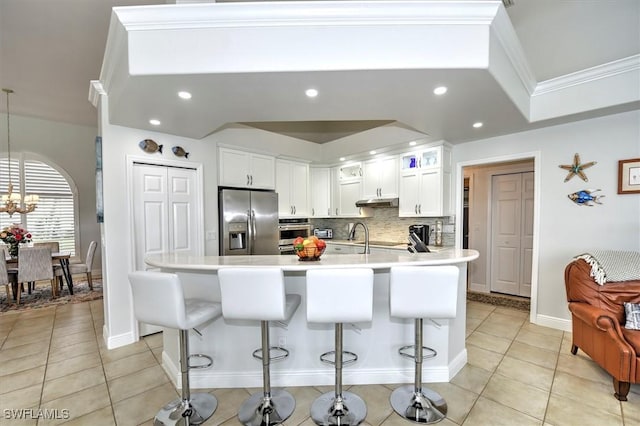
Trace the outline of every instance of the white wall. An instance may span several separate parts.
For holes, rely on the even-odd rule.
[[[640,110],[625,113],[456,145],[453,149],[454,164],[530,152],[539,152],[540,162],[536,170],[540,175],[540,219],[537,317],[569,319],[564,283],[564,268],[573,256],[595,249],[640,250],[640,195],[617,195],[618,160],[640,157]],[[583,182],[578,176],[564,183],[567,172],[557,166],[564,164],[572,164],[574,153],[579,153],[583,162],[598,161],[596,165],[584,171],[590,182]],[[592,207],[578,206],[568,199],[567,195],[582,189],[601,189],[603,204]]]
[[[95,139],[97,135],[96,127],[81,126],[26,117],[18,116],[11,114],[11,124],[12,155],[21,152],[28,152],[35,153],[62,168],[71,177],[78,191],[78,205],[79,240],[80,246],[76,248],[78,257],[84,259],[89,245],[92,240],[99,241],[100,232],[96,217],[95,176]],[[6,144],[6,115],[1,113],[0,126],[1,140]],[[101,269],[100,258],[100,247],[98,246],[92,269],[97,272]],[[1,150],[6,155],[6,145],[2,145]]]
[[[102,229],[105,320],[104,334],[109,348],[115,347],[131,343],[136,339],[128,274],[134,267],[133,215],[130,210],[129,199],[131,195],[127,179],[127,156],[146,157],[152,159],[181,160],[203,165],[204,230],[217,230],[217,163],[216,144],[209,138],[196,140],[165,134],[111,125],[103,118],[100,125],[103,140],[104,206],[104,223]],[[163,146],[163,153],[148,154],[142,151],[138,145],[140,141],[147,138],[152,139]],[[171,150],[174,145],[182,146],[190,154],[188,159],[175,157]],[[205,254],[213,255],[217,254],[217,241],[205,241]],[[107,110],[107,100],[102,96],[100,110]]]

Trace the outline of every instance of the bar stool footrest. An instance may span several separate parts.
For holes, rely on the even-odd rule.
[[[408,358],[415,359],[415,345],[408,345],[402,347],[398,349],[398,353],[402,356]],[[437,355],[437,351],[429,347],[423,346],[422,349],[423,352],[422,357],[424,359],[432,358]],[[413,350],[410,353],[409,350]],[[427,352],[425,355],[425,351]]]
[[[342,361],[343,366],[351,364],[357,361],[359,357],[355,353],[348,351],[342,351],[343,357],[343,363]],[[329,351],[320,355],[320,361],[328,364],[335,365],[335,351]],[[333,359],[330,358],[333,357]]]
[[[191,354],[188,356],[188,360],[187,364],[189,369],[203,369],[210,368],[213,364],[213,358],[210,356],[203,354]],[[191,363],[190,362],[192,358],[197,358],[201,359],[203,358],[207,360],[209,361],[205,364],[199,365],[191,365]]]
[[[269,349],[270,356],[269,359],[271,361],[275,361],[284,359],[288,357],[290,353],[289,350],[282,347],[275,346],[271,346]],[[253,357],[257,359],[262,360],[262,348],[257,348],[252,354]],[[280,353],[272,356],[270,352]]]

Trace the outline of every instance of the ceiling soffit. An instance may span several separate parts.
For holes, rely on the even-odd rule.
[[[532,121],[532,98],[538,85],[528,65],[505,10],[500,2],[375,2],[331,2],[227,3],[115,8],[100,80],[109,98],[109,114],[111,123],[140,128],[150,128],[141,114],[155,111],[171,121],[162,131],[200,139],[228,122],[339,121],[389,120],[402,122],[418,131],[454,141],[472,139],[470,133],[434,132],[432,127],[444,103],[436,104],[430,92],[442,74],[465,75],[465,91],[477,90],[469,82],[469,72],[479,71],[480,83],[498,88],[488,94],[479,89],[477,95],[488,97],[460,103],[501,104],[509,114],[516,112],[515,121],[518,125]],[[312,102],[300,98],[300,93],[318,81],[330,95]],[[184,86],[187,81],[199,97],[188,108],[175,100],[175,90],[190,90]],[[583,112],[572,105],[564,105],[563,114]],[[637,76],[640,68],[634,62],[627,76]],[[551,96],[546,92],[536,99],[542,103]],[[562,88],[556,88],[552,96],[562,96]],[[553,118],[539,113],[533,118]],[[605,96],[600,98],[601,107],[607,102]]]

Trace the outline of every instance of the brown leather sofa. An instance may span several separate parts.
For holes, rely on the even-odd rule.
[[[578,349],[582,350],[613,377],[614,395],[619,401],[626,401],[631,383],[640,383],[640,330],[630,330],[625,328],[625,317],[624,302],[640,303],[640,280],[616,282],[609,282],[599,286],[590,275],[591,267],[585,260],[579,259],[571,262],[565,269],[565,283],[569,308],[572,314],[573,339],[571,352],[575,355]]]

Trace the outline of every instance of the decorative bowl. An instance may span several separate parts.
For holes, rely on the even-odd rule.
[[[300,261],[316,261],[320,259],[320,257],[324,252],[326,248],[319,249],[314,245],[310,244],[310,245],[305,246],[301,249],[295,251]]]

